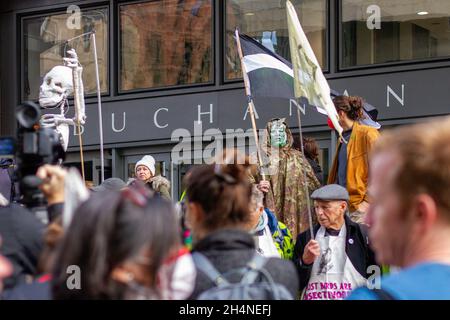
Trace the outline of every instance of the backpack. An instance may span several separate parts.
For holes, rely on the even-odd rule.
[[[268,259],[256,253],[248,263],[243,268],[231,270],[227,274],[236,272],[242,274],[241,282],[232,283],[227,280],[224,275],[220,274],[208,259],[202,254],[198,252],[193,252],[192,257],[197,268],[201,271],[214,283],[213,287],[201,293],[196,300],[293,300],[291,293],[287,290],[285,286],[274,282],[272,277],[267,270],[263,268]],[[263,279],[257,282],[255,282],[259,279]]]

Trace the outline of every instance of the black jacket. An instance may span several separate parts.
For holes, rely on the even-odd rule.
[[[5,290],[2,295],[1,299],[6,300],[52,300],[51,287],[51,280],[43,281],[39,278],[31,283],[23,283],[9,290]]]
[[[256,252],[254,240],[250,234],[239,230],[231,229],[226,229],[217,231],[203,239],[199,243],[195,245],[194,250],[205,255],[218,271],[222,274],[230,270],[244,267],[250,260]],[[295,299],[297,295],[298,291],[298,279],[295,267],[292,262],[276,258],[270,258],[264,268],[269,272],[275,282],[285,286]],[[214,283],[201,271],[197,269],[197,275],[195,287],[190,299],[195,299],[203,292],[213,287]],[[238,282],[241,280],[238,275],[233,274],[227,279],[231,282]]]
[[[322,186],[324,182],[324,178],[322,169],[319,163],[315,160],[308,157],[306,157],[313,170],[316,177]]]
[[[45,229],[45,225],[40,222],[30,211],[16,204],[12,204],[6,207],[0,207],[0,234],[2,238],[2,243],[0,249],[1,254],[7,258],[13,264],[13,275],[4,280],[5,289],[10,288],[18,284],[25,282],[26,275],[35,275],[37,271],[37,264],[43,248],[43,237]]]
[[[345,214],[346,236],[346,245],[345,250],[347,255],[355,268],[366,280],[370,274],[367,274],[367,268],[371,265],[376,265],[374,254],[369,245],[367,226],[355,223]],[[298,235],[294,250],[293,261],[297,268],[300,282],[300,292],[307,286],[309,281],[313,264],[309,265],[305,265],[301,260],[306,245],[311,239],[309,230]],[[314,226],[313,232],[315,237],[320,227],[318,224]]]

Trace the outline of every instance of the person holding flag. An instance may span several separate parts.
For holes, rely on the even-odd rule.
[[[320,187],[320,183],[317,179],[313,170],[304,155],[293,147],[293,139],[292,134],[284,119],[273,119],[268,122],[262,145],[262,150],[263,166],[260,167],[256,175],[251,176],[251,181],[257,185],[258,189],[265,194],[265,207],[274,212],[277,218],[287,226],[294,238],[302,232],[310,228],[310,223],[308,217],[308,209],[307,202],[310,193]]]
[[[335,183],[347,188],[350,195],[349,207],[352,220],[359,223],[363,222],[364,214],[367,210],[369,201],[367,194],[368,168],[368,154],[373,144],[379,136],[377,129],[372,126],[361,125],[358,121],[364,120],[364,104],[361,98],[339,96],[334,99],[334,104],[330,97],[332,93],[298,19],[295,9],[288,0],[286,4],[292,62],[294,73],[294,90],[296,98],[306,98],[311,105],[315,105],[319,109],[324,109],[328,115],[334,128],[338,133],[340,137],[333,165],[328,180],[329,185]]]
[[[300,233],[311,228],[312,224],[310,215],[309,194],[321,185],[304,155],[293,147],[293,136],[287,125],[285,119],[273,119],[269,121],[266,127],[264,142],[259,143],[254,112],[253,96],[267,96],[289,98],[293,98],[293,75],[290,63],[246,35],[241,35],[236,29],[236,39],[242,67],[246,91],[257,151],[258,173],[251,177],[251,181],[257,185],[259,190],[265,194],[265,207],[274,212],[278,220],[284,223],[295,237]]]

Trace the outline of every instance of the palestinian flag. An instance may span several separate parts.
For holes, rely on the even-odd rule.
[[[243,34],[239,34],[240,41],[243,55],[243,63],[249,80],[251,95],[255,97],[261,96],[264,97],[278,97],[290,99],[294,97],[294,82],[293,71],[291,63],[284,59],[284,58],[273,52],[252,38]]]
[[[250,95],[253,97],[276,97],[290,99],[295,99],[294,86],[294,73],[292,64],[287,60],[269,49],[251,37],[247,35],[239,33],[240,42],[243,55],[243,61],[250,88]],[[364,103],[364,114],[368,117],[361,123],[378,129],[382,126],[375,120],[378,113],[376,108],[366,102]],[[317,106],[311,105],[317,112],[328,115],[327,111],[323,108]],[[341,94],[331,88],[330,93],[330,99]]]

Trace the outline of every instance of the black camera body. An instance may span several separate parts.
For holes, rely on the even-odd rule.
[[[61,141],[60,135],[53,128],[42,128],[39,123],[41,115],[40,107],[33,102],[28,101],[20,105],[16,113],[16,117],[19,124],[17,129],[16,154],[16,168],[15,175],[16,181],[19,181],[19,188],[21,196],[20,202],[33,211],[33,209],[45,207],[45,199],[38,187],[43,181],[35,176],[39,167],[45,164],[57,164],[62,162],[65,158],[65,153]]]

